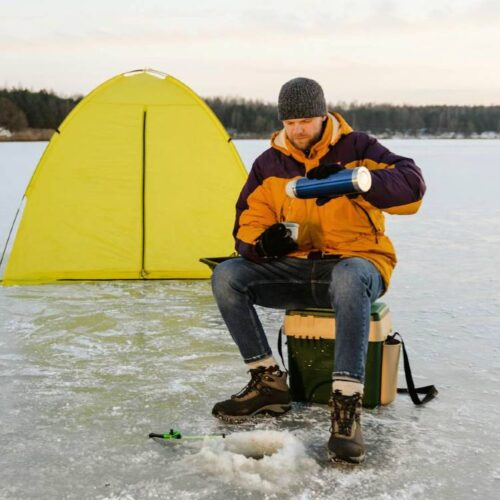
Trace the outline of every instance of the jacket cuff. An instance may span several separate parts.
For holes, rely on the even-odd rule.
[[[246,243],[240,240],[236,240],[236,249],[241,256],[253,262],[258,263],[262,263],[267,261],[268,259],[259,255],[257,251],[256,245]]]

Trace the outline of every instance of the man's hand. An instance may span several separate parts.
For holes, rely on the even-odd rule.
[[[310,179],[323,179],[327,177],[340,171],[346,168],[339,164],[326,164],[324,165],[320,165],[311,169],[311,170],[307,172],[306,176]]]
[[[308,179],[323,179],[331,175],[340,172],[346,168],[339,164],[325,164],[313,168],[306,174]],[[319,206],[322,206],[331,200],[339,197],[344,195],[338,195],[334,196],[317,198],[315,203]],[[353,195],[348,195],[349,199],[358,196],[357,194]]]
[[[276,223],[265,230],[259,237],[256,242],[256,250],[258,255],[262,257],[281,257],[297,249],[298,247],[297,243],[292,239],[289,231],[284,224]]]

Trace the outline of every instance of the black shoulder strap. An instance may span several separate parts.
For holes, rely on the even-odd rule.
[[[422,405],[434,399],[438,392],[434,385],[430,385],[416,388],[413,379],[408,356],[402,337],[397,331],[390,337],[394,338],[398,336],[402,345],[405,375],[407,386],[407,388],[397,388],[398,393],[408,393],[415,405]],[[423,394],[424,396],[421,400],[417,394]]]

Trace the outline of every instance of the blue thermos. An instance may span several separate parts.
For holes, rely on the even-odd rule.
[[[372,180],[369,170],[365,167],[357,167],[352,169],[345,169],[331,175],[323,179],[309,179],[306,177],[297,178],[287,183],[286,188],[287,195],[292,198],[318,198],[339,195],[346,195],[367,192],[371,187]]]

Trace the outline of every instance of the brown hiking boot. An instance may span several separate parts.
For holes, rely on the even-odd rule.
[[[331,435],[328,443],[328,447],[331,458],[336,461],[346,461],[352,463],[360,463],[364,461],[365,457],[365,451],[360,420],[362,404],[362,396],[357,392],[351,396],[344,396],[340,390],[335,390],[332,394],[329,404],[332,408],[331,415]]]
[[[274,416],[278,416],[283,414],[290,410],[291,406],[291,399],[288,387],[286,382],[287,374],[281,371],[278,366],[266,367],[259,367],[255,369],[250,369],[251,380],[239,393],[234,395],[229,399],[215,404],[211,413],[216,417],[229,422],[237,422],[249,419],[259,414],[266,414]]]

